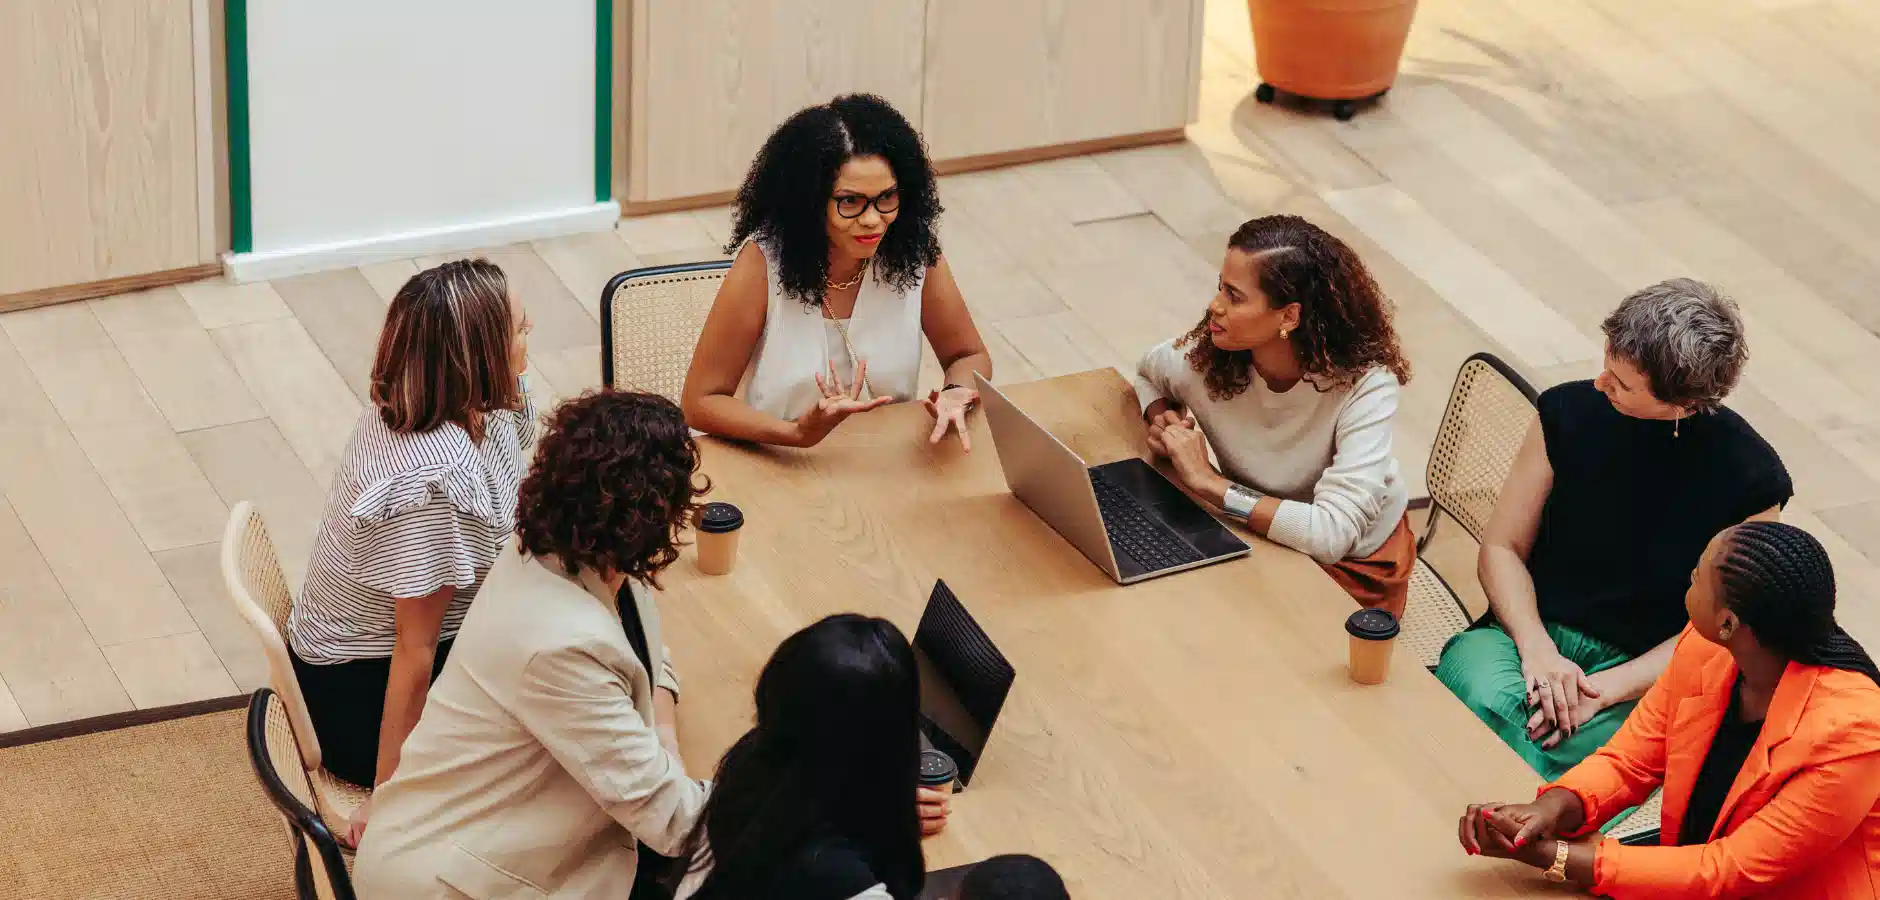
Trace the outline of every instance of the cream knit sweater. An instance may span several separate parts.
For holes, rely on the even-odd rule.
[[[1134,386],[1143,409],[1161,398],[1191,411],[1209,441],[1226,477],[1282,501],[1267,537],[1326,563],[1372,555],[1385,543],[1404,514],[1409,499],[1392,446],[1395,415],[1399,404],[1399,385],[1390,371],[1375,367],[1349,389],[1320,392],[1308,381],[1301,381],[1282,394],[1271,391],[1256,373],[1249,388],[1227,400],[1212,400],[1202,379],[1171,340],[1149,350],[1140,361]]]

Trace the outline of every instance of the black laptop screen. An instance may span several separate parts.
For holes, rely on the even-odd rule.
[[[920,672],[921,713],[924,734],[934,746],[951,756],[959,769],[961,786],[968,784],[1015,678],[1015,671],[942,580],[935,585],[912,642]]]

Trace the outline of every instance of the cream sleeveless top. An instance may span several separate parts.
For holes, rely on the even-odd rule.
[[[820,307],[783,294],[771,242],[753,241],[766,260],[768,294],[765,326],[744,378],[744,400],[754,409],[791,421],[805,414],[820,398],[815,379],[833,361],[845,384],[853,384],[855,364],[835,323],[827,318]],[[917,394],[924,336],[921,323],[924,271],[908,291],[899,291],[876,278],[873,268],[862,284],[847,326],[854,349],[867,364],[871,396],[891,396],[896,403],[911,400]]]

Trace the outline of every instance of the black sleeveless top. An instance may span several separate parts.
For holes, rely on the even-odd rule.
[[[1590,380],[1562,383],[1542,393],[1537,406],[1553,480],[1528,562],[1542,619],[1585,633],[1636,657],[1677,634],[1688,621],[1684,601],[1691,573],[1710,539],[1723,529],[1784,503],[1794,494],[1791,479],[1776,452],[1738,413],[1722,408],[1673,422],[1637,419],[1618,412]]]

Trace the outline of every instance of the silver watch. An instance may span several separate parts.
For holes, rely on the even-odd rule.
[[[1223,507],[1231,515],[1244,520],[1250,518],[1258,501],[1261,499],[1262,495],[1251,489],[1238,484],[1230,484],[1225,492]]]

